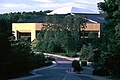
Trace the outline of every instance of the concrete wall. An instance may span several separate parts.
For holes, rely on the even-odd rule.
[[[14,35],[16,38],[17,40],[17,32],[30,32],[31,34],[31,40],[32,42],[35,38],[36,40],[36,32],[37,30],[41,30],[43,26],[43,24],[41,23],[13,23],[12,26],[12,31],[14,31]],[[86,25],[87,27],[83,30],[86,31],[97,31],[99,34],[100,28],[100,24],[98,23],[87,23]],[[82,29],[81,28],[81,30],[82,30]]]
[[[85,28],[82,29],[81,27],[81,30],[93,32],[97,32],[99,38],[100,36],[100,23],[87,23],[86,26],[88,26],[84,29]],[[88,37],[87,35],[86,37]]]
[[[14,31],[14,35],[17,40],[17,31],[20,32],[31,32],[31,41],[33,41],[36,37],[36,23],[13,23],[12,26],[12,31]]]
[[[85,31],[98,31],[99,33],[100,29],[100,23],[88,23],[86,24],[87,28],[86,27]]]
[[[41,30],[43,26],[43,23],[36,23],[36,30]]]
[[[98,31],[99,33],[100,29],[100,23],[87,23],[86,25],[87,27],[83,30],[87,31]],[[80,29],[82,30],[84,29]]]

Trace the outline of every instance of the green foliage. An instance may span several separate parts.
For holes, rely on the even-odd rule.
[[[56,51],[55,50],[56,45],[54,41],[50,41],[47,48],[47,51],[51,53]]]
[[[120,56],[120,54],[118,53],[110,54],[112,53],[107,52],[105,53],[101,56],[103,60],[101,60],[102,69],[108,70],[110,75],[119,76],[120,75],[119,71],[120,71],[119,67],[120,67],[119,63],[120,65],[120,60],[118,56]],[[111,66],[111,64],[112,64],[112,65]]]
[[[99,9],[100,9],[105,16],[107,21],[107,25],[105,26],[105,30],[103,31],[104,35],[103,33],[102,38],[105,40],[102,40],[101,45],[99,48],[100,52],[101,52],[99,60],[99,65],[100,63],[99,67],[101,67],[103,69],[107,69],[109,74],[115,76],[120,76],[119,71],[120,71],[119,66],[120,68],[119,63],[120,65],[119,61],[119,57],[118,56],[120,55],[119,51],[120,53],[120,40],[118,39],[120,39],[119,35],[120,31],[119,27],[120,29],[120,13],[119,15],[120,11],[120,0],[105,0],[107,1],[98,4]]]
[[[15,41],[11,31],[11,23],[16,22],[20,22],[27,19],[37,17],[41,15],[46,15],[46,12],[37,12],[33,11],[35,12],[27,12],[19,13],[21,12],[16,13],[12,13],[0,14],[0,54],[1,52],[0,61],[0,77],[1,75],[0,79],[2,80],[6,80],[6,79],[15,77],[23,75],[27,73],[29,73],[29,71],[37,67],[37,68],[43,66],[51,64],[51,62],[50,62],[42,55],[36,55],[32,52],[30,43],[26,42],[28,41],[19,40]],[[39,59],[35,60],[37,59],[35,58],[41,58]],[[50,63],[46,63],[46,61],[48,62]]]
[[[30,43],[26,41],[22,40],[13,40],[11,36],[12,34],[5,32],[1,32],[0,35],[0,54],[1,52],[0,61],[0,77],[1,75],[0,79],[4,80],[15,77],[23,76],[24,74],[28,74],[29,72],[30,71],[35,68],[37,68],[48,65],[52,64],[51,61],[50,61],[42,54],[36,54],[32,52]]]
[[[42,47],[42,52],[46,52],[47,50],[47,49],[49,42],[47,41],[43,41],[42,45],[40,45],[41,49]],[[40,46],[38,46],[38,47],[39,47]]]
[[[82,67],[87,66],[87,61],[82,60],[81,63],[81,65]]]
[[[0,78],[6,78],[20,75],[26,73],[31,70],[33,69],[32,59],[32,55],[33,55],[31,51],[31,48],[28,43],[20,41],[11,41],[9,40],[10,36],[8,36],[8,35],[4,33],[4,35],[3,37],[1,32],[0,36],[1,36],[0,40],[1,39],[0,41],[2,45],[0,45],[2,50],[0,50],[1,51],[3,52],[0,52],[1,53],[0,64],[1,64],[0,69],[0,76],[3,76]],[[5,40],[2,40],[3,39]]]
[[[66,56],[71,57],[78,57],[77,53],[75,52],[70,52],[66,54],[68,55]]]
[[[82,50],[78,53],[80,56],[80,60],[88,60],[92,58],[94,54],[93,49],[90,43],[88,46],[84,45],[83,46],[81,49]]]
[[[79,61],[75,60],[72,61],[72,66],[75,72],[77,72],[75,71],[79,72],[83,70],[81,66],[80,65]]]
[[[51,65],[53,60],[54,60],[54,58],[49,56],[46,56],[42,53],[38,53],[40,54],[35,54],[33,57],[34,60],[33,61],[35,68],[39,68],[45,66]]]
[[[39,53],[41,54],[36,54],[34,55],[34,59],[35,63],[34,64],[36,68],[43,67],[45,64],[46,59],[43,53]]]
[[[19,40],[17,41],[16,41],[11,44],[13,48],[13,52],[16,53],[18,53],[21,54],[19,53],[23,54],[23,53],[28,55],[32,50],[31,51],[31,46],[29,42],[23,40]]]
[[[94,75],[101,76],[109,76],[110,75],[108,70],[106,69],[102,69],[98,68],[100,69],[94,69],[92,74]]]
[[[99,39],[96,33],[90,32],[88,35],[88,40],[90,40],[90,42],[94,49],[98,48],[100,43],[99,44]]]
[[[98,68],[102,66],[100,66],[101,64],[100,60],[101,58],[101,51],[97,49],[98,50],[94,50],[93,60],[94,64],[93,63],[94,68]]]
[[[42,42],[37,42],[37,45],[35,47],[36,51],[41,52],[42,52]]]
[[[45,11],[41,12],[43,11],[36,12],[34,11],[32,12],[19,12],[15,13],[17,12],[13,13],[10,13],[0,14],[0,24],[1,26],[1,23],[2,21],[4,25],[2,26],[1,27],[0,25],[0,29],[6,29],[10,31],[11,31],[12,27],[12,25],[10,24],[18,22],[23,22],[25,20],[38,17],[41,16],[45,16],[46,14],[46,12]],[[5,24],[7,26],[4,26]]]
[[[58,55],[70,57],[78,57],[78,54],[75,52],[70,52],[68,53],[58,53]]]
[[[71,35],[70,31],[66,30],[65,30],[60,33],[62,33],[61,37],[62,36],[60,40],[60,43],[63,48],[64,46],[64,48],[67,53],[72,52],[76,51],[75,50],[74,40],[72,35]]]
[[[69,53],[70,52],[74,52],[78,51],[78,47],[80,47],[80,29],[81,25],[83,27],[85,26],[85,22],[87,21],[85,18],[78,15],[77,14],[73,16],[74,15],[59,15],[55,14],[57,15],[52,15],[46,16],[46,23],[45,21],[44,26],[42,30],[46,31],[44,32],[44,36],[40,38],[40,36],[38,36],[38,43],[36,47],[38,49],[45,52],[65,52]]]
[[[2,17],[11,21],[12,22],[20,22],[24,20],[37,17],[41,15],[46,15],[46,12],[42,12],[42,11],[37,12],[33,11],[34,12],[24,12],[10,13],[2,14]]]
[[[43,29],[41,32],[40,30],[38,34],[37,35],[37,39],[40,43],[41,42],[43,41],[44,33],[45,31]]]
[[[91,32],[88,34],[88,38],[96,39],[97,37],[97,35],[95,33]]]
[[[49,61],[54,61],[55,59],[54,58],[50,56],[46,56],[46,60]]]
[[[83,45],[83,48],[82,46],[81,50],[79,54],[80,54],[80,59],[83,60],[87,60],[88,58],[89,51],[86,45]]]

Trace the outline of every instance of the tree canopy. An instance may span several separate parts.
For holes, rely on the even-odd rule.
[[[45,31],[44,36],[41,38],[43,39],[38,40],[38,42],[37,49],[41,49],[40,44],[42,45],[42,49],[44,46],[44,50],[45,49],[48,49],[43,51],[48,51],[49,53],[49,49],[51,53],[51,50],[53,50],[53,52],[56,51],[55,48],[59,50],[58,53],[59,51],[68,52],[66,53],[71,52],[78,51],[79,47],[81,47],[80,44],[81,32],[80,28],[83,27],[85,27],[85,22],[86,24],[87,19],[85,19],[85,18],[81,16],[76,14],[74,15],[69,14],[65,15],[60,15],[56,14],[54,15],[50,15],[46,16],[46,17],[43,29],[41,30]],[[40,37],[41,36],[37,36],[38,38],[39,39]],[[46,48],[45,47],[45,46],[49,46]],[[42,42],[40,41],[43,40]],[[52,49],[50,49],[51,47]]]
[[[120,41],[120,0],[105,0],[105,2],[101,2],[98,4],[99,10],[100,8],[101,13],[105,15],[107,21],[107,25],[106,23],[103,33],[105,33],[101,36],[103,36],[101,40],[104,39],[105,39],[105,42],[102,42],[100,48],[99,46],[99,50],[101,51],[101,54],[98,54],[101,56],[99,60],[102,68],[103,69],[108,71],[110,75],[119,76],[120,76],[120,68],[119,70],[120,65],[118,64],[120,64],[120,60],[118,56],[120,55],[120,43],[119,45]],[[105,44],[107,45],[104,45]],[[105,46],[107,47],[104,47]]]

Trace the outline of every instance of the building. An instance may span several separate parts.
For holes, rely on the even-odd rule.
[[[20,23],[12,23],[12,31],[14,31],[14,35],[16,39],[22,38],[32,41],[35,39],[36,39],[37,32],[40,31],[43,26],[43,24],[45,16],[41,16],[36,18],[26,20]],[[72,7],[66,12],[68,13],[75,14],[74,11],[81,16],[82,16],[88,19],[88,22],[86,24],[87,27],[84,29],[81,28],[81,31],[84,31],[84,36],[87,37],[89,33],[89,32],[93,32],[97,34],[95,35],[98,35],[99,38],[100,34],[100,25],[104,23],[105,21],[102,15],[95,13],[86,13],[88,12],[84,13],[79,13],[82,12],[78,8]],[[59,9],[56,11],[55,12],[56,13],[61,10],[62,10],[62,8],[59,10]],[[53,12],[49,13],[50,15],[53,14],[54,14],[54,10]],[[65,15],[65,12],[64,13]]]

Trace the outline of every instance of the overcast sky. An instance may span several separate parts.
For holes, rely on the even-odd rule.
[[[48,10],[53,10],[57,9],[61,7],[67,6],[71,6],[75,7],[88,9],[93,10],[96,12],[98,10],[97,5],[98,2],[102,2],[105,0],[0,0],[0,14],[3,13],[16,12],[20,12],[27,11],[25,12],[32,11],[39,11],[43,10],[41,11]]]

